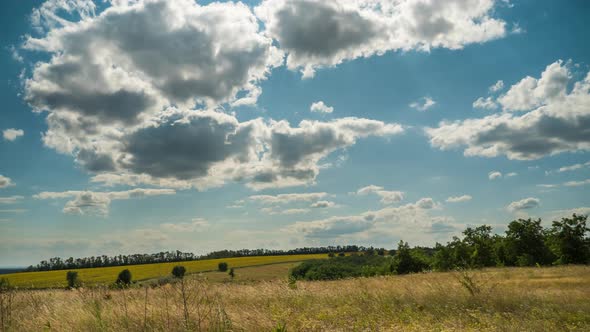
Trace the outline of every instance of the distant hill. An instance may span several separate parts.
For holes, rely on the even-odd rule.
[[[20,268],[0,268],[0,275],[5,274],[7,274],[19,272],[24,270],[26,268],[22,268],[22,267]]]

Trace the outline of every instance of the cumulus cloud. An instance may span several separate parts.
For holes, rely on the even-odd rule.
[[[498,171],[493,171],[488,174],[488,176],[489,180],[493,180],[498,179],[503,177],[502,173]]]
[[[380,202],[383,204],[391,204],[399,202],[404,199],[404,193],[400,191],[388,191],[383,189],[385,188],[378,186],[374,185],[370,185],[365,187],[357,189],[357,195],[361,195],[376,194],[381,198]]]
[[[4,197],[0,197],[0,204],[14,204],[25,198],[22,196],[16,196],[16,195],[14,196]]]
[[[331,113],[335,110],[333,109],[335,108],[327,106],[323,101],[313,102],[310,108],[311,113],[312,112],[325,113]]]
[[[422,112],[427,110],[433,107],[436,103],[432,98],[428,97],[423,97],[418,101],[414,102],[408,105],[412,108]]]
[[[480,97],[472,104],[473,108],[489,110],[493,110],[498,108],[497,104],[492,97],[488,97],[486,98]]]
[[[514,177],[518,175],[519,174],[515,172],[512,172],[508,173],[504,176],[509,177]]]
[[[464,202],[472,200],[472,196],[468,195],[464,195],[460,196],[452,196],[447,198],[446,202],[453,203],[457,203]]]
[[[519,211],[532,209],[540,206],[540,199],[536,198],[529,197],[518,201],[515,201],[511,203],[507,206],[507,209],[512,212],[519,212]]]
[[[97,215],[104,216],[108,215],[111,202],[115,200],[126,200],[134,198],[139,198],[151,196],[168,195],[173,195],[177,192],[171,189],[145,189],[137,188],[132,190],[113,192],[74,191],[54,192],[42,192],[33,196],[33,198],[42,200],[53,199],[66,199],[73,198],[64,205],[63,212],[67,214],[90,215]]]
[[[409,50],[417,50],[428,51],[433,48],[460,49],[471,43],[479,43],[502,37],[506,34],[505,22],[491,16],[495,5],[493,0],[482,0],[466,2],[462,0],[440,1],[410,1],[364,0],[341,1],[333,0],[266,0],[254,9],[258,17],[264,22],[268,35],[277,40],[282,50],[287,53],[287,67],[292,70],[301,70],[304,78],[313,77],[317,68],[334,66],[348,60],[382,54],[388,51]]]
[[[13,141],[20,137],[21,137],[24,135],[24,131],[22,129],[18,129],[11,128],[3,130],[3,136],[4,140],[11,141]]]
[[[489,87],[489,91],[492,93],[495,93],[502,90],[504,87],[504,83],[502,80],[498,80],[495,84]]]
[[[511,86],[508,92],[497,99],[502,106],[504,110],[515,111],[526,111],[549,103],[557,99],[563,99],[566,95],[567,85],[571,77],[571,73],[563,61],[558,60],[546,68],[539,79],[528,76],[523,79],[515,85]]]
[[[587,132],[590,125],[590,73],[583,79],[573,84],[571,90],[567,90],[571,75],[567,65],[561,61],[557,61],[547,67],[539,79],[528,77],[511,87],[509,91],[498,100],[507,111],[529,111],[522,115],[511,112],[505,112],[478,119],[469,119],[452,122],[442,121],[437,128],[426,128],[432,146],[444,150],[465,147],[464,155],[471,156],[494,157],[504,155],[510,159],[523,160],[531,160],[558,153],[584,151],[590,150],[590,137]]]
[[[0,174],[0,189],[12,186],[14,186],[14,184],[11,179]]]
[[[336,206],[335,202],[322,200],[323,201],[318,201],[314,203],[311,204],[310,207],[315,208],[328,208]]]
[[[44,6],[35,14],[46,33],[41,37],[27,37],[23,47],[29,50],[49,53],[49,59],[37,63],[30,78],[25,81],[25,98],[36,112],[47,112],[47,130],[43,135],[44,144],[62,153],[72,155],[82,168],[94,174],[91,181],[111,185],[149,185],[183,189],[195,187],[201,189],[222,185],[228,181],[239,181],[256,190],[270,188],[313,184],[321,169],[319,162],[333,152],[354,145],[358,139],[370,136],[393,136],[403,132],[402,126],[369,119],[345,118],[324,122],[304,120],[295,128],[286,121],[256,119],[240,123],[235,116],[221,112],[226,104],[239,105],[254,103],[261,92],[259,83],[266,78],[272,67],[282,64],[282,56],[267,32],[260,30],[259,23],[249,7],[241,3],[224,2],[201,5],[191,0],[114,1],[101,12],[84,1],[67,0]],[[74,22],[59,19],[58,12],[81,14],[82,20]]]
[[[33,77],[26,82],[26,99],[38,110],[73,113],[79,116],[97,118],[103,121],[133,123],[145,112],[154,112],[166,104],[181,104],[235,102],[237,92],[244,91],[249,98],[260,93],[256,83],[264,79],[270,67],[281,62],[273,43],[260,32],[256,18],[247,6],[240,3],[214,3],[203,7],[190,0],[167,1],[157,0],[114,5],[95,16],[52,29],[42,38],[29,38],[24,45],[26,49],[45,51],[53,55],[49,62],[39,64],[34,70]]]

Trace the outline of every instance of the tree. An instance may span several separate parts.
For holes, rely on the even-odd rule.
[[[221,272],[226,272],[228,269],[228,264],[225,262],[220,262],[218,265],[218,270]]]
[[[235,268],[231,268],[229,271],[229,273],[228,273],[231,279],[233,280],[235,276],[234,269]]]
[[[464,236],[463,242],[469,247],[470,251],[469,264],[473,267],[477,267],[494,266],[495,264],[492,235],[491,237],[491,226],[485,225],[474,228],[469,227],[463,232]]]
[[[184,277],[186,270],[187,269],[183,266],[178,265],[180,266],[175,266],[172,270],[172,275],[177,278],[181,279]]]
[[[551,253],[545,241],[546,236],[545,231],[541,225],[541,219],[536,220],[528,219],[521,219],[515,220],[510,223],[506,232],[506,236],[504,240],[504,251],[498,254],[505,254],[505,265],[532,266],[536,264],[548,264],[552,261]]]
[[[426,260],[424,252],[420,248],[410,249],[408,242],[400,241],[394,257],[393,258],[393,263],[392,268],[398,274],[402,274],[415,273],[420,272],[428,268],[428,263]]]
[[[564,218],[560,221],[554,221],[548,238],[550,248],[557,258],[554,264],[584,264],[588,262],[590,258],[590,239],[585,236],[590,230],[587,226],[587,216],[573,214],[572,218]]]
[[[81,283],[78,277],[78,272],[74,271],[68,271],[66,274],[66,279],[68,284],[68,288],[73,289],[71,288],[76,288],[80,287]]]
[[[119,274],[116,283],[123,286],[127,286],[131,284],[132,279],[132,275],[130,271],[127,269],[123,269]]]

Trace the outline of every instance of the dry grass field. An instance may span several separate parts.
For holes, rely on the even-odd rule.
[[[211,282],[198,275],[186,279],[184,283],[176,283],[154,288],[136,288],[124,290],[110,290],[106,288],[89,288],[78,290],[28,290],[13,292],[9,331],[308,331],[590,331],[590,266],[563,266],[546,268],[497,268],[468,272],[434,273],[329,281],[288,283],[287,278],[255,282]],[[236,270],[237,278],[246,269]]]
[[[89,285],[105,285],[114,283],[120,271],[127,268],[131,271],[134,280],[143,280],[156,278],[170,276],[172,268],[177,265],[182,265],[186,267],[188,274],[193,273],[211,271],[216,270],[219,262],[227,262],[230,267],[238,268],[242,267],[291,262],[299,262],[304,260],[320,258],[328,258],[327,254],[311,254],[305,255],[262,256],[204,260],[183,262],[151,264],[97,268],[80,269],[72,271],[78,271],[79,277],[84,284]],[[48,288],[63,287],[67,286],[66,277],[67,270],[61,270],[57,271],[29,272],[2,275],[1,277],[8,279],[11,285],[21,288]]]

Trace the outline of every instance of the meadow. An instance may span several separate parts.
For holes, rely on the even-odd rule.
[[[262,270],[266,267],[249,268],[256,276],[267,273],[277,277],[255,282],[238,282],[239,269],[235,281],[219,280],[208,280],[207,273],[186,277],[184,281],[157,287],[140,287],[122,290],[115,290],[102,287],[73,290],[23,290],[13,293],[9,331],[16,331],[361,331],[590,331],[590,266],[560,266],[558,267],[496,268],[459,272],[442,272],[349,279],[333,281],[288,281],[281,271]]]
[[[85,285],[106,285],[114,283],[116,281],[118,273],[124,269],[128,269],[132,272],[133,279],[138,281],[170,276],[172,268],[177,265],[183,265],[189,274],[194,273],[212,271],[217,270],[219,262],[226,262],[231,267],[236,268],[280,263],[295,262],[312,259],[321,258],[328,258],[327,254],[306,254],[301,255],[258,256],[217,259],[212,259],[192,261],[151,264],[81,269],[74,269],[71,271],[77,271],[80,279]],[[2,278],[6,278],[12,286],[23,288],[49,288],[64,287],[67,285],[66,278],[66,270],[57,270],[55,271],[29,272],[17,273],[2,275]]]

